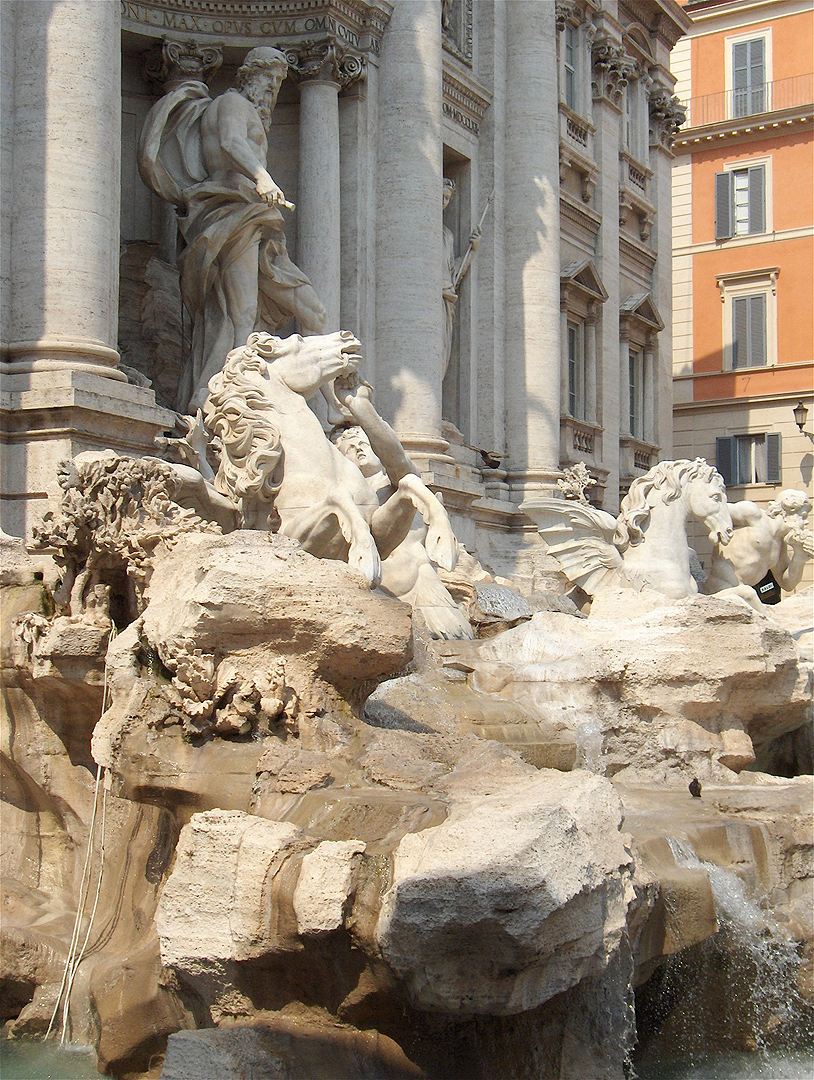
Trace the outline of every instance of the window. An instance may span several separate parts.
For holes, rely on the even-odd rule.
[[[769,96],[772,78],[772,34],[771,27],[731,36],[726,39],[725,57],[727,101],[727,116],[732,119],[744,118],[766,111],[770,106]]]
[[[767,231],[766,194],[767,164],[763,162],[737,168],[733,167],[715,175],[715,235],[717,240],[763,232]]]
[[[563,57],[564,77],[564,96],[566,104],[572,109],[578,110],[577,88],[578,68],[578,30],[571,23],[566,23],[564,34],[564,53]]]
[[[732,368],[760,367],[767,365],[767,309],[765,292],[732,298]]]
[[[777,291],[778,267],[723,276],[717,278],[723,304],[723,370],[739,370],[774,365],[777,361]]]
[[[716,467],[723,477],[727,486],[743,486],[757,484],[782,484],[781,447],[781,437],[779,433],[764,433],[720,437],[716,439]]]
[[[567,329],[568,370],[568,411],[572,417],[583,420],[587,419],[586,406],[586,358],[584,325],[569,322]]]
[[[732,45],[732,117],[739,118],[763,112],[766,106],[766,40],[763,36],[744,41],[737,42]]]
[[[629,349],[629,432],[635,438],[644,439],[644,415],[645,383],[644,351]]]
[[[638,78],[628,83],[625,93],[625,140],[627,149],[630,155],[639,161],[645,161],[647,156],[646,146],[645,111],[643,107],[643,86]]]

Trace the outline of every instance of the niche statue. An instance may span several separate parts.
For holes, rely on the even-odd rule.
[[[144,182],[155,194],[178,207],[180,229],[186,245],[179,259],[181,293],[192,322],[192,361],[179,388],[177,408],[193,412],[205,402],[208,380],[221,369],[225,355],[245,343],[253,331],[275,332],[296,316],[304,333],[319,333],[324,329],[325,311],[309,280],[288,256],[281,208],[294,209],[267,170],[267,134],[277,97],[288,67],[284,54],[264,46],[250,50],[236,75],[236,87],[212,99],[204,82],[186,80],[168,92],[150,111],[141,134],[138,165]]]

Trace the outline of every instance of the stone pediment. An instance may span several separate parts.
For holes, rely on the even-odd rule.
[[[591,300],[602,303],[607,300],[608,296],[591,259],[586,259],[573,262],[561,269],[561,285],[573,288],[580,292]]]
[[[620,306],[620,319],[628,319],[637,320],[653,330],[659,331],[663,329],[665,324],[652,300],[650,293],[645,292],[630,295]]]

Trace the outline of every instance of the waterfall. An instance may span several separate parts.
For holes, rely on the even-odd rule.
[[[745,882],[733,871],[701,859],[688,839],[666,838],[677,866],[706,872],[720,929],[712,937],[669,958],[637,993],[640,1046],[635,1061],[640,1080],[705,1078],[791,1078],[811,1076],[814,1013],[800,992],[797,981],[800,962],[797,944],[767,908],[750,895]]]

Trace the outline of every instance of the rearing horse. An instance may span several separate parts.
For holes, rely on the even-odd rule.
[[[328,335],[280,338],[264,333],[251,333],[245,346],[230,352],[222,370],[211,379],[204,413],[207,429],[222,440],[223,449],[214,487],[237,507],[242,527],[281,531],[317,557],[343,560],[362,572],[373,588],[381,581],[381,563],[406,536],[417,510],[428,525],[427,552],[444,569],[453,569],[457,558],[457,542],[442,504],[413,471],[406,471],[392,495],[381,505],[356,464],[344,456],[327,438],[306,400],[328,382],[355,373],[361,358],[361,344],[348,330]]]

